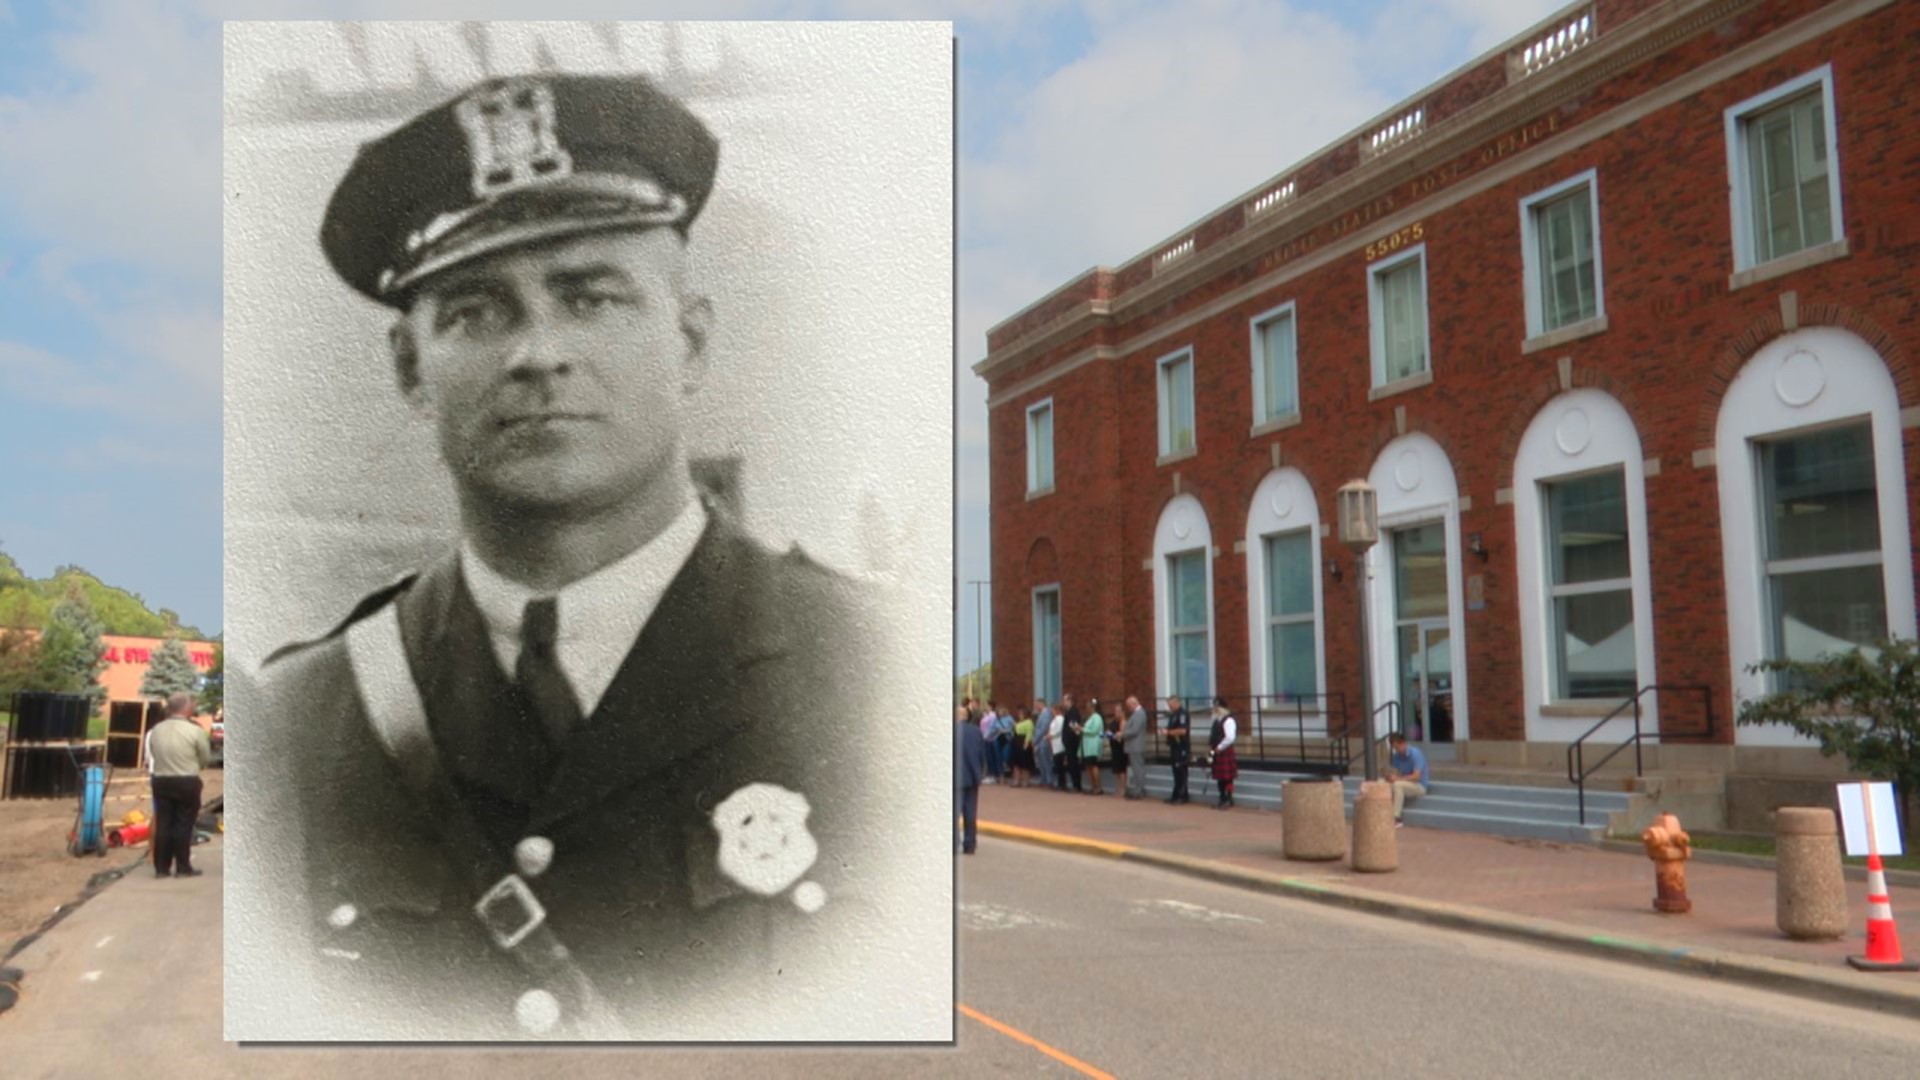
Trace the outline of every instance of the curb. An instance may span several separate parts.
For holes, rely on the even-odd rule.
[[[1765,989],[1920,1019],[1920,987],[1901,989],[1895,984],[1871,985],[1848,973],[1830,972],[1804,963],[1635,940],[1532,917],[1511,915],[1486,909],[1382,893],[1333,882],[1316,881],[1143,848],[1104,843],[1055,833],[982,821],[977,825],[981,833],[1040,846],[1117,857],[1217,883],[1378,915],[1555,948],[1588,956],[1737,982]]]
[[[1777,864],[1775,857],[1707,849],[1695,847],[1691,853],[1691,861],[1770,871],[1776,870]],[[1920,871],[1893,869],[1883,870],[1887,884],[1904,887],[1920,887]],[[1599,844],[1601,850],[1644,856],[1644,847],[1637,842],[1604,838]],[[1843,862],[1842,870],[1846,880],[1864,882],[1869,878],[1865,866]]]

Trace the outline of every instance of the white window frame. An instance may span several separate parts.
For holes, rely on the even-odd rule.
[[[1375,390],[1401,384],[1409,385],[1431,380],[1434,364],[1434,355],[1432,346],[1429,277],[1426,271],[1425,244],[1421,243],[1376,261],[1368,266],[1368,289],[1372,374],[1372,386]],[[1424,367],[1410,375],[1391,380],[1386,379],[1386,332],[1381,280],[1383,276],[1413,261],[1418,261],[1420,270]]]
[[[1153,625],[1155,652],[1156,698],[1173,696],[1174,676],[1171,617],[1173,584],[1170,578],[1170,556],[1198,550],[1204,552],[1207,630],[1207,657],[1209,690],[1216,694],[1220,670],[1217,651],[1219,635],[1214,632],[1214,620],[1217,609],[1214,588],[1214,576],[1217,553],[1206,509],[1195,496],[1189,493],[1175,496],[1162,508],[1155,530],[1150,564],[1153,581]]]
[[[1166,638],[1169,661],[1169,693],[1187,700],[1196,696],[1211,697],[1216,693],[1217,672],[1213,665],[1211,563],[1210,551],[1202,547],[1167,552],[1162,557],[1167,583],[1166,608]],[[1195,557],[1202,568],[1201,590],[1206,606],[1204,622],[1188,626],[1174,623],[1174,614],[1178,606],[1178,579],[1174,571],[1174,560]],[[1188,687],[1185,691],[1177,685],[1179,651],[1174,646],[1181,637],[1200,637],[1207,656],[1207,687],[1196,695]]]
[[[1518,596],[1526,738],[1531,741],[1565,743],[1581,736],[1619,702],[1607,699],[1559,699],[1555,694],[1551,576],[1544,485],[1618,467],[1624,471],[1633,616],[1636,683],[1643,687],[1658,682],[1646,486],[1649,468],[1641,435],[1630,412],[1610,394],[1596,388],[1579,388],[1556,395],[1534,415],[1522,437],[1512,462],[1516,584]],[[1633,733],[1631,716],[1614,720],[1592,738],[1617,743]],[[1659,694],[1642,698],[1642,730],[1658,731]]]
[[[1519,205],[1522,242],[1524,299],[1528,339],[1538,338],[1548,334],[1577,336],[1581,331],[1603,329],[1606,313],[1597,169],[1590,169],[1521,199]],[[1588,192],[1594,274],[1595,312],[1588,318],[1550,329],[1544,326],[1544,294],[1539,252],[1538,210],[1547,203],[1555,202],[1584,185]]]
[[[1281,626],[1306,625],[1314,630],[1313,636],[1315,685],[1312,697],[1313,708],[1318,711],[1320,693],[1324,693],[1321,668],[1320,615],[1320,597],[1317,560],[1313,550],[1317,543],[1317,530],[1308,526],[1265,533],[1260,537],[1259,556],[1262,562],[1262,583],[1265,587],[1260,608],[1265,626],[1264,640],[1267,656],[1271,659],[1274,639]],[[1271,588],[1272,572],[1269,543],[1282,537],[1303,536],[1307,543],[1307,559],[1311,583],[1309,608],[1305,612],[1278,616],[1271,609],[1272,592]],[[1277,697],[1279,691],[1276,686],[1278,675],[1269,659],[1261,693]]]
[[[1054,448],[1057,443],[1057,427],[1052,398],[1048,397],[1027,407],[1027,492],[1029,496],[1038,496],[1052,492],[1057,482]],[[1039,484],[1039,456],[1034,437],[1036,415],[1042,412],[1046,412],[1049,429],[1046,468],[1048,482],[1044,485]]]
[[[1547,702],[1557,705],[1604,701],[1610,708],[1622,698],[1579,698],[1560,693],[1563,683],[1570,683],[1570,676],[1561,669],[1560,642],[1566,630],[1559,624],[1556,601],[1564,597],[1609,593],[1626,593],[1630,611],[1637,621],[1637,581],[1634,572],[1634,549],[1633,508],[1626,462],[1622,461],[1594,468],[1537,479],[1539,514],[1542,534],[1541,562],[1543,599],[1542,624],[1547,631],[1546,648]],[[1550,490],[1557,485],[1604,474],[1618,474],[1620,478],[1628,548],[1627,574],[1618,578],[1567,584],[1556,583],[1553,579],[1553,558],[1556,545],[1551,511]],[[1640,677],[1638,651],[1636,647],[1634,682],[1636,691],[1646,683]],[[1641,628],[1635,625],[1634,638],[1638,643]]]
[[[1874,470],[1877,503],[1882,472],[1877,461],[1879,447],[1874,445],[1873,416],[1856,414],[1799,428],[1772,432],[1748,440],[1755,496],[1755,543],[1760,574],[1757,606],[1765,621],[1760,654],[1767,661],[1787,658],[1777,636],[1780,614],[1775,605],[1774,581],[1780,576],[1812,571],[1873,567],[1882,571],[1883,609],[1890,627],[1893,612],[1884,602],[1886,582],[1885,534],[1882,530],[1882,546],[1869,550],[1826,555],[1782,559],[1770,558],[1767,516],[1772,509],[1766,498],[1765,446],[1840,428],[1859,426],[1866,428],[1869,451],[1875,455]],[[1776,690],[1782,687],[1782,673],[1769,673],[1768,685]]]
[[[1909,491],[1899,390],[1884,359],[1865,340],[1835,327],[1808,327],[1780,336],[1758,349],[1729,383],[1720,402],[1714,445],[1719,503],[1728,642],[1728,675],[1735,703],[1771,692],[1768,678],[1750,668],[1768,655],[1769,615],[1758,470],[1752,467],[1752,443],[1788,436],[1838,421],[1870,417],[1881,534],[1882,576],[1888,633],[1902,637],[1917,636],[1914,561],[1906,555],[1911,546]],[[1815,744],[1778,725],[1744,725],[1734,728],[1736,745],[1811,747]],[[1818,393],[1809,392],[1805,376],[1818,372]],[[1817,368],[1802,353],[1818,360]]]
[[[1253,384],[1253,423],[1255,431],[1280,426],[1299,418],[1301,409],[1299,389],[1299,329],[1295,301],[1289,301],[1253,316],[1249,323],[1250,347]],[[1286,319],[1292,341],[1291,394],[1294,408],[1285,412],[1275,412],[1270,405],[1271,392],[1267,384],[1264,343],[1267,327]]]
[[[1266,615],[1267,573],[1263,544],[1267,536],[1302,530],[1309,532],[1313,596],[1316,682],[1322,695],[1328,694],[1325,648],[1326,638],[1323,589],[1324,585],[1321,541],[1324,536],[1314,492],[1306,476],[1298,468],[1287,466],[1268,472],[1255,489],[1248,508],[1244,533],[1238,548],[1245,558],[1247,635],[1249,686],[1265,689],[1273,684],[1269,669],[1271,646]],[[1316,700],[1306,709],[1310,713],[1320,712],[1325,697]]]
[[[1197,452],[1198,444],[1197,409],[1197,371],[1194,362],[1194,349],[1189,346],[1160,357],[1156,364],[1156,375],[1159,421],[1159,457],[1163,460],[1190,456]],[[1190,412],[1187,426],[1193,431],[1193,446],[1175,449],[1172,444],[1173,429],[1170,394],[1170,369],[1183,362],[1188,364],[1190,394],[1187,402]]]
[[[1725,109],[1724,115],[1735,274],[1762,266],[1815,253],[1828,245],[1845,245],[1841,168],[1837,140],[1837,116],[1831,67],[1829,63]],[[1746,124],[1756,114],[1818,85],[1823,103],[1829,189],[1830,239],[1827,244],[1815,245],[1762,262],[1757,261],[1753,221]]]
[[[1058,581],[1050,584],[1033,587],[1030,597],[1030,617],[1032,621],[1034,694],[1051,704],[1057,701],[1065,685],[1064,674],[1064,609],[1061,602],[1061,589]],[[1052,693],[1046,694],[1041,675],[1041,657],[1045,648],[1039,612],[1041,595],[1052,593],[1061,626],[1061,650],[1057,659],[1059,686],[1054,688]]]

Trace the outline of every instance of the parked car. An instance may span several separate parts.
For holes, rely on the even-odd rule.
[[[214,721],[210,726],[209,731],[212,747],[212,762],[215,766],[224,767],[224,721]]]

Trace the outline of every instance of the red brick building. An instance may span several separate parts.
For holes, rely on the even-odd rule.
[[[1698,687],[1642,697],[1669,764],[1754,772],[1814,770],[1818,756],[1782,730],[1734,726],[1736,702],[1769,688],[1751,663],[1915,634],[1915,521],[1920,519],[1920,108],[1919,5],[1873,0],[1602,0],[1573,5],[1116,269],[1094,268],[992,329],[978,372],[989,382],[996,691],[1007,702],[1046,692],[1265,695],[1363,716],[1354,557],[1334,533],[1336,489],[1364,478],[1378,491],[1381,539],[1366,555],[1372,701],[1400,701],[1406,727],[1443,758],[1487,764],[1545,763],[1644,686]],[[1632,723],[1616,719],[1602,737],[1618,743]]]

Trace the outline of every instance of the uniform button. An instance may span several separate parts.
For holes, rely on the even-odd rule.
[[[558,1024],[560,1017],[560,1006],[553,994],[541,989],[525,991],[517,1001],[515,1008],[516,1019],[523,1030],[531,1034],[544,1034],[550,1031]]]
[[[554,845],[548,838],[532,836],[523,839],[516,845],[514,856],[517,869],[524,876],[530,878],[539,876],[550,866],[554,855]]]
[[[827,897],[824,888],[816,882],[808,881],[802,883],[794,890],[793,901],[801,911],[810,915],[819,911],[825,905]]]
[[[356,907],[351,904],[342,904],[332,910],[327,917],[328,925],[337,930],[343,930],[349,928],[357,919],[359,914]]]

